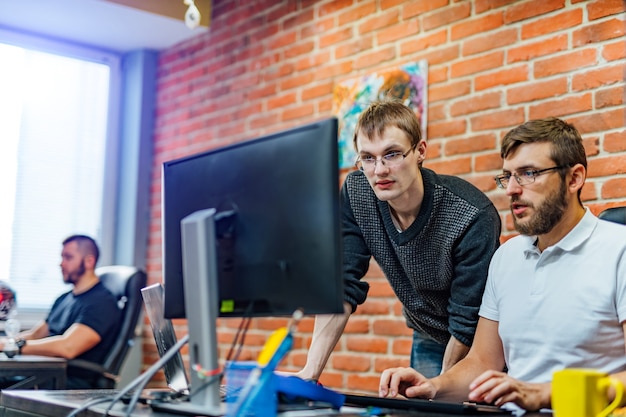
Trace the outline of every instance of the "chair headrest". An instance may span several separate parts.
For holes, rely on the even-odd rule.
[[[626,225],[626,205],[621,207],[615,207],[609,208],[600,213],[598,217],[601,219],[617,223]]]
[[[138,268],[132,266],[114,265],[112,266],[106,266],[97,268],[95,272],[105,287],[119,300],[125,299],[132,295],[128,291],[134,291],[134,288],[128,288],[132,278],[139,274],[143,276],[143,272]]]

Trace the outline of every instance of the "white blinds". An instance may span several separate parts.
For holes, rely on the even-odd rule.
[[[107,65],[39,52],[0,44],[0,157],[0,280],[6,281],[17,293],[18,309],[48,308],[59,294],[71,288],[63,284],[59,266],[62,239],[74,233],[87,234],[99,240],[101,233],[105,152],[110,69]]]

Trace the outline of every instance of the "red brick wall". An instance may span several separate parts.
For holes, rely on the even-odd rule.
[[[497,144],[506,131],[528,119],[558,115],[576,125],[583,135],[589,158],[589,177],[583,193],[585,203],[596,213],[607,207],[626,203],[626,112],[624,107],[626,56],[626,10],[622,0],[481,0],[471,1],[425,0],[252,1],[214,0],[210,31],[160,54],[148,269],[150,282],[161,281],[160,166],[164,161],[306,123],[331,115],[333,85],[344,80],[421,59],[428,59],[428,158],[425,165],[437,171],[464,177],[482,189],[500,209],[504,221],[503,238],[514,234],[505,195],[495,189],[493,177],[502,167]],[[388,366],[407,365],[411,341],[396,301],[381,272],[374,263],[367,277],[372,286],[368,300],[349,321],[347,331],[329,361],[322,382],[334,388],[376,391],[379,372]],[[255,358],[270,331],[286,323],[281,319],[255,320],[246,339],[245,358]],[[285,361],[285,369],[298,369],[304,362],[313,322],[307,318],[299,327],[295,348]],[[220,349],[224,355],[236,330],[238,320],[221,320]],[[146,365],[153,363],[155,352],[150,331],[145,330]]]

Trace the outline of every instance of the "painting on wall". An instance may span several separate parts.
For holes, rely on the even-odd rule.
[[[352,142],[355,127],[360,114],[372,101],[388,98],[398,99],[415,111],[421,123],[422,135],[426,138],[427,102],[427,60],[421,60],[416,62],[405,64],[396,69],[371,74],[337,84],[334,89],[333,98],[333,113],[337,116],[339,123],[339,163],[341,169],[353,167],[356,157]]]

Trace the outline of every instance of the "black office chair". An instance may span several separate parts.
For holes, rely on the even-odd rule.
[[[601,219],[617,223],[626,225],[626,205],[621,207],[615,207],[606,209],[597,216]]]
[[[96,269],[96,273],[99,277],[101,282],[109,289],[118,300],[118,304],[123,311],[121,327],[116,341],[107,355],[103,365],[80,359],[75,359],[68,361],[68,368],[72,367],[90,371],[97,375],[93,388],[107,389],[114,388],[119,379],[119,372],[130,349],[134,342],[135,331],[142,308],[143,302],[141,294],[141,289],[146,286],[147,278],[146,274],[143,270],[129,266],[105,266]]]

